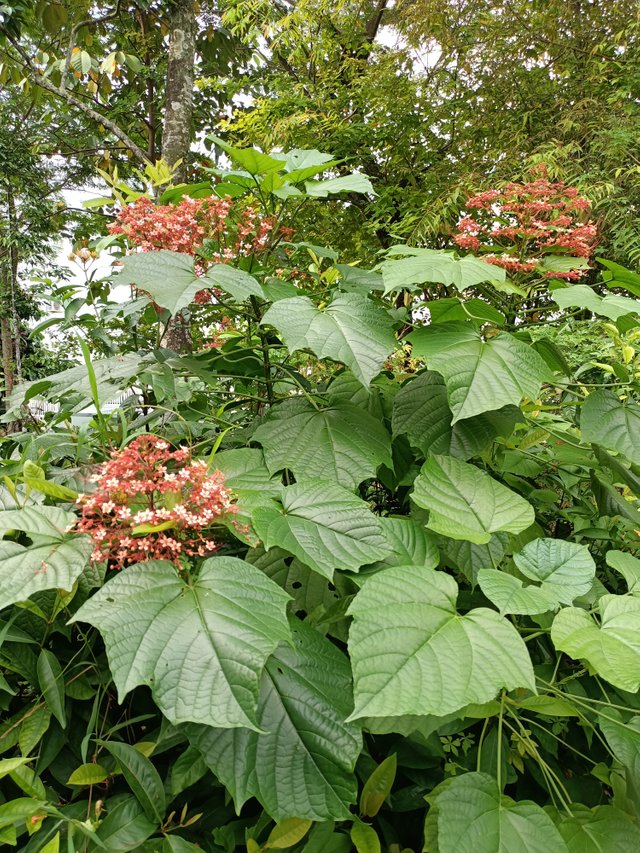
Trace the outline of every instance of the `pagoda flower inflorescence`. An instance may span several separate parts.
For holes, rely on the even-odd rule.
[[[198,199],[185,196],[176,204],[159,205],[147,196],[142,196],[121,210],[108,229],[111,234],[122,234],[129,240],[130,244],[144,252],[164,249],[197,257],[196,273],[202,276],[210,263],[226,263],[242,257],[260,257],[268,248],[277,224],[274,217],[261,215],[254,206],[248,205],[241,208],[234,205],[231,199],[213,197]],[[201,304],[211,301],[212,290],[204,289],[196,294],[194,301]],[[279,227],[278,234],[281,239],[288,239],[292,233],[291,229]]]
[[[95,544],[92,558],[94,562],[107,561],[114,569],[150,559],[166,559],[181,567],[181,557],[205,557],[217,549],[212,529],[236,512],[231,492],[225,487],[221,471],[210,471],[206,461],[192,459],[188,448],[172,449],[166,441],[152,434],[135,438],[126,448],[112,452],[111,457],[91,479],[96,483],[95,493],[79,496],[78,501],[82,514],[75,529],[90,534]]]
[[[583,262],[593,255],[597,242],[597,228],[588,218],[591,207],[589,200],[579,194],[578,190],[563,183],[549,181],[544,170],[538,170],[538,177],[526,183],[509,183],[502,189],[493,189],[468,197],[466,204],[467,213],[458,222],[454,240],[459,247],[480,254],[485,261],[504,268],[511,273],[526,272],[539,272],[544,278],[580,279],[586,271]],[[577,258],[575,268],[546,270],[542,264],[543,257],[550,254]]]

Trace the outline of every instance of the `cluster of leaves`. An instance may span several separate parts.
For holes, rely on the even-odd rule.
[[[542,326],[533,336],[518,317],[507,323],[499,299],[514,290],[503,269],[467,254],[395,246],[374,270],[340,263],[332,248],[277,241],[263,252],[206,269],[216,295],[211,304],[188,308],[203,285],[192,256],[164,250],[129,255],[115,278],[149,294],[118,305],[105,296],[91,322],[70,311],[80,332],[118,324],[127,339],[125,351],[94,359],[83,339],[84,365],[16,389],[15,412],[39,394],[59,402],[61,410],[36,432],[18,432],[5,439],[0,516],[0,700],[6,715],[0,727],[0,841],[29,853],[82,850],[234,853],[287,849],[296,853],[520,851],[627,851],[640,847],[638,764],[640,753],[640,394],[631,337],[640,324],[640,278],[609,263],[598,291],[581,283],[552,291],[559,317],[574,306],[604,318],[612,330],[613,356],[592,382],[572,367]],[[237,522],[220,532],[217,555],[186,561],[181,571],[164,558],[120,568],[91,561],[91,536],[75,532],[77,495],[110,448],[122,449],[148,431],[210,463],[234,495]],[[209,192],[236,194],[276,218],[291,205],[371,188],[363,175],[317,178],[334,163],[316,150],[271,154],[225,147],[234,168],[212,176]],[[213,328],[226,315],[230,329],[219,347],[190,354],[172,353],[144,330],[184,312]],[[68,418],[93,400],[98,414],[79,429]],[[112,416],[101,407],[125,388],[132,397]],[[305,276],[278,273],[296,266]]]

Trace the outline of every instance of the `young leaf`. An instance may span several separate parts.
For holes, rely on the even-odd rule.
[[[457,323],[444,323],[424,327],[412,333],[409,338],[413,345],[413,356],[426,359],[428,368],[441,374],[446,382],[449,405],[453,415],[453,423],[489,411],[495,411],[508,404],[519,405],[523,397],[536,400],[543,381],[550,381],[552,377],[546,364],[534,349],[511,335],[503,333],[484,341],[472,325]]]
[[[392,320],[385,310],[364,296],[356,294],[341,294],[336,297],[326,309],[320,311],[308,297],[297,297],[276,301],[263,316],[262,324],[272,325],[278,330],[290,352],[306,349],[310,350],[319,358],[328,358],[346,365],[364,386],[368,386],[373,378],[380,372],[386,360],[396,346]]]
[[[623,454],[630,462],[640,463],[640,406],[633,403],[623,403],[614,392],[602,388],[589,393],[582,407],[580,421],[583,440],[601,445],[610,450],[615,450]]]
[[[294,813],[300,818],[318,821],[348,819],[350,805],[355,801],[357,790],[353,769],[362,746],[360,726],[344,722],[351,709],[352,699],[351,673],[348,661],[341,651],[307,623],[292,619],[293,648],[281,644],[267,662],[262,681],[258,711],[258,722],[264,733],[243,729],[225,730],[190,725],[186,727],[188,739],[202,754],[209,767],[232,794],[238,811],[247,800],[255,796],[274,820],[282,820]]]
[[[494,611],[480,607],[460,617],[456,611],[457,585],[450,575],[422,567],[402,566],[387,569],[370,577],[352,602],[348,612],[355,618],[348,638],[354,676],[356,708],[351,718],[433,714],[440,716],[455,712],[467,704],[486,702],[494,698],[501,688],[527,687],[535,692],[533,669],[526,646],[513,626]]]
[[[395,753],[386,758],[375,769],[364,784],[360,799],[360,814],[369,817],[373,817],[378,813],[391,791],[395,778],[397,766],[397,758]]]
[[[427,797],[432,806],[427,815],[425,834],[437,839],[437,850],[441,853],[509,853],[519,851],[530,853],[568,853],[568,848],[550,818],[540,806],[530,801],[517,802],[502,794],[495,779],[484,773],[471,772],[446,780]]]
[[[347,489],[327,481],[315,480],[304,480],[281,490],[281,505],[258,506],[252,514],[254,529],[267,549],[277,546],[293,554],[319,574],[331,579],[335,568],[358,570],[360,566],[385,557],[391,550],[384,535],[380,521],[371,511],[366,503]]]
[[[360,821],[354,821],[351,829],[350,836],[357,853],[381,853],[380,841],[376,832],[371,826]]]
[[[253,438],[263,446],[266,464],[272,474],[285,469],[290,469],[298,480],[306,478],[333,479],[343,486],[353,489],[364,480],[375,476],[378,466],[383,465],[393,469],[390,437],[382,423],[359,407],[346,403],[335,404],[329,408],[317,409],[308,400],[298,398],[285,400],[272,408],[264,421],[253,434]]]
[[[264,845],[264,849],[286,849],[292,847],[302,840],[309,830],[313,821],[308,819],[294,818],[287,818],[277,824],[271,832]]]
[[[436,532],[453,539],[464,539],[477,544],[489,543],[492,534],[501,531],[517,534],[529,527],[535,520],[534,508],[521,497],[476,467],[448,456],[432,456],[427,460],[415,481],[412,499],[417,505],[429,510],[428,527]]]
[[[93,763],[88,763],[80,766],[71,774],[67,782],[68,785],[75,785],[84,786],[98,784],[106,780],[109,774],[101,765]]]
[[[640,687],[640,599],[628,596],[603,595],[599,603],[601,620],[600,627],[586,611],[578,608],[564,608],[555,617],[551,631],[551,638],[556,648],[575,659],[584,659],[597,674],[618,688],[635,693]]]
[[[14,771],[18,768],[34,760],[33,758],[23,757],[14,757],[0,760],[0,779],[6,776]]]
[[[166,801],[163,783],[156,769],[150,761],[132,746],[116,741],[107,741],[102,744],[115,758],[129,786],[141,805],[148,819],[159,824],[163,819],[166,808]]]
[[[130,690],[141,684],[148,684],[160,709],[173,724],[190,721],[219,726],[256,726],[255,709],[263,665],[278,643],[289,639],[289,630],[285,615],[287,596],[276,584],[248,563],[232,557],[214,557],[205,561],[196,580],[187,584],[171,563],[160,561],[136,564],[120,572],[86,602],[70,621],[86,621],[98,628],[103,636],[112,673],[121,701]]]
[[[54,654],[48,650],[42,649],[38,658],[37,670],[39,685],[47,705],[62,727],[66,727],[64,679],[60,665]]]

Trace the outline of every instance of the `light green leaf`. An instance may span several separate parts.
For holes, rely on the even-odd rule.
[[[525,587],[520,579],[499,570],[491,569],[483,569],[478,572],[477,581],[485,596],[499,609],[502,614],[518,614],[527,615],[540,614],[558,607],[559,603],[554,595],[547,590],[533,585]]]
[[[371,511],[366,503],[347,489],[328,481],[307,479],[282,489],[281,506],[274,503],[271,507],[257,507],[253,513],[253,527],[267,549],[277,546],[294,555],[316,572],[331,580],[334,569],[357,571],[361,565],[373,562],[388,555],[391,549],[384,535],[380,520]]]
[[[305,186],[306,194],[311,197],[320,198],[325,198],[333,194],[344,192],[368,194],[374,194],[374,189],[368,177],[360,173],[355,172],[349,175],[328,179],[321,181],[306,181]]]
[[[263,446],[266,464],[272,474],[285,469],[291,470],[297,479],[312,478],[332,479],[345,487],[354,488],[365,479],[374,477],[380,464],[393,468],[390,437],[382,423],[362,409],[353,405],[340,403],[318,410],[306,399],[296,398],[279,403],[270,410],[265,420],[253,434],[252,438]]]
[[[72,785],[86,786],[100,783],[106,780],[109,774],[107,770],[99,764],[93,763],[81,764],[69,777],[67,784]]]
[[[589,286],[582,284],[554,290],[551,295],[555,302],[563,309],[576,307],[586,309],[597,315],[604,316],[614,321],[625,315],[640,312],[640,302],[627,297],[616,295],[608,295],[603,298],[594,291]]]
[[[428,813],[425,831],[427,838],[437,838],[437,853],[567,853],[566,845],[550,818],[540,806],[531,801],[516,801],[502,794],[495,779],[487,774],[474,772],[462,774],[443,783],[427,798],[432,805]]]
[[[162,821],[166,807],[166,799],[163,783],[158,772],[149,759],[136,749],[128,744],[115,741],[107,741],[102,744],[115,758],[122,772],[127,783],[140,803],[148,819],[157,823]]]
[[[623,454],[632,462],[640,464],[640,406],[633,403],[623,403],[613,391],[598,389],[589,394],[582,407],[580,422],[583,440],[601,445],[608,449],[617,451]]]
[[[264,299],[265,295],[261,286],[254,277],[243,271],[224,264],[213,264],[207,270],[203,277],[199,279],[201,285],[200,289],[208,287],[218,288],[230,294],[236,302],[244,302],[252,296]]]
[[[527,649],[514,627],[494,611],[483,608],[475,609],[461,617],[456,612],[457,585],[450,575],[422,567],[405,566],[390,568],[371,577],[356,596],[348,611],[354,618],[349,637],[349,648],[354,675],[356,706],[352,718],[434,714],[440,716],[452,713],[471,703],[483,703],[493,699],[501,688],[527,687],[535,692],[533,670]]]
[[[583,658],[596,673],[618,688],[635,693],[640,687],[640,599],[628,596],[605,595],[600,600],[599,605],[601,621],[599,626],[586,611],[578,608],[565,608],[556,615],[551,630],[551,638],[556,648],[577,660]]]
[[[74,536],[70,534],[63,534],[56,540],[52,538],[37,545],[24,546],[12,541],[0,541],[0,609],[19,601],[25,601],[36,592],[51,589],[71,590],[86,565],[93,548],[91,541],[88,536]]]
[[[236,148],[226,143],[220,138],[211,134],[207,137],[214,142],[218,147],[228,154],[230,158],[242,168],[252,175],[262,175],[274,171],[278,171],[286,167],[287,162],[284,155],[279,155],[275,158],[254,148]]]
[[[530,526],[535,520],[534,510],[527,501],[476,467],[448,456],[432,456],[427,460],[415,481],[412,499],[417,505],[429,510],[428,527],[438,533],[454,539],[463,539],[478,544],[488,543],[493,533],[501,531],[517,534]]]
[[[592,809],[580,804],[571,804],[571,817],[563,811],[553,810],[549,807],[545,809],[552,817],[570,853],[626,853],[640,849],[640,830],[637,825],[626,813],[608,805],[598,806]]]
[[[368,386],[373,378],[380,372],[386,360],[395,347],[395,336],[393,330],[393,322],[385,309],[359,294],[346,293],[338,295],[325,310],[318,309],[309,298],[301,296],[276,301],[263,316],[262,324],[272,325],[277,329],[290,352],[307,349],[312,351],[318,358],[327,358],[346,364],[363,385]]]
[[[429,568],[437,568],[440,559],[438,549],[434,538],[424,527],[408,517],[397,517],[390,516],[380,518],[384,536],[392,550],[388,556],[372,565],[371,569],[379,570],[390,566],[401,565],[425,566]]]
[[[396,754],[392,754],[379,764],[368,777],[363,787],[360,798],[360,814],[369,817],[373,817],[378,813],[391,791],[395,778],[397,766],[397,759]]]
[[[519,553],[514,555],[514,562],[522,574],[531,580],[540,582],[542,591],[550,594],[558,603],[571,604],[574,599],[586,594],[591,588],[595,574],[595,563],[586,546],[558,539],[545,538],[532,540]]]
[[[127,256],[123,260],[123,267],[115,280],[118,285],[133,285],[149,294],[156,303],[174,315],[191,303],[196,293],[205,287],[195,273],[193,257],[185,254],[166,250],[143,252]]]
[[[349,806],[356,800],[357,786],[353,769],[361,748],[360,726],[344,722],[352,707],[351,675],[348,661],[338,648],[306,623],[292,619],[293,649],[281,644],[267,662],[261,685],[258,721],[265,734],[245,729],[224,730],[189,725],[186,730],[191,743],[200,750],[210,768],[231,793],[238,809],[254,795],[274,820],[281,820],[293,814],[301,818],[319,821],[349,818]]]
[[[256,726],[255,709],[263,664],[279,642],[290,637],[285,612],[288,596],[259,570],[239,559],[228,557],[213,557],[204,562],[197,578],[186,583],[172,564],[162,561],[136,564],[121,571],[84,604],[71,621],[89,622],[103,634],[111,670],[120,700],[133,688],[142,684],[150,685],[156,704],[172,724],[190,721],[219,726]]]
[[[624,578],[629,591],[632,595],[640,595],[640,559],[628,553],[616,550],[612,550],[607,552],[605,559],[608,565],[621,574]]]
[[[48,708],[43,706],[35,709],[33,712],[26,716],[20,727],[19,734],[19,747],[22,754],[27,755],[36,747],[49,728],[51,716],[51,712]]]
[[[8,775],[20,767],[34,760],[34,758],[24,757],[14,757],[0,760],[0,779]]]
[[[37,663],[37,672],[39,684],[47,706],[64,729],[66,725],[64,679],[60,665],[55,655],[46,649],[42,649],[39,655]]]
[[[302,840],[309,830],[312,824],[312,820],[294,817],[285,819],[279,822],[270,833],[264,845],[264,849],[286,849],[292,847]]]
[[[350,834],[351,840],[357,853],[380,853],[381,849],[380,841],[374,828],[358,820],[353,823]]]
[[[454,286],[457,290],[462,291],[481,283],[494,281],[503,282],[506,277],[505,270],[472,256],[457,258],[454,253],[436,250],[414,248],[407,246],[394,246],[387,253],[391,259],[380,264],[385,286],[385,294],[395,290],[410,289],[426,283],[441,283],[448,286]]]
[[[627,770],[631,779],[636,786],[640,785],[640,716],[633,716],[625,723],[617,709],[605,707],[599,716],[598,724],[614,754],[616,758]]]
[[[484,412],[497,410],[509,404],[518,406],[523,397],[535,400],[539,393],[542,382],[552,379],[547,365],[534,349],[511,335],[503,332],[485,342],[471,324],[443,323],[420,328],[408,336],[413,346],[413,356],[426,359],[429,370],[435,370],[444,377],[454,424],[458,421]]]
[[[515,424],[521,417],[520,411],[514,406],[508,406],[494,412],[486,412],[475,417],[457,421],[452,427],[452,414],[448,403],[447,392],[442,375],[426,370],[406,383],[394,398],[392,421],[393,435],[406,434],[411,444],[422,452],[425,456],[429,453],[448,453],[464,460],[478,454],[491,445],[497,435],[510,435]]]

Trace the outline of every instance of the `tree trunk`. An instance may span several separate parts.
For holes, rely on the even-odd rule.
[[[187,160],[190,148],[192,128],[193,88],[197,25],[193,0],[175,0],[172,16],[166,86],[165,111],[162,140],[162,158],[172,167],[179,161],[174,180],[178,183],[185,182],[187,174]],[[165,330],[164,339],[167,347],[177,352],[189,352],[192,348],[191,330],[184,315],[179,314],[170,319]]]
[[[164,126],[162,140],[162,152],[164,160],[172,167],[178,160],[182,161],[176,172],[176,182],[184,182],[187,171],[187,158],[189,153],[192,133],[192,119],[195,46],[197,26],[193,0],[175,0],[171,18],[171,27],[166,85]]]

